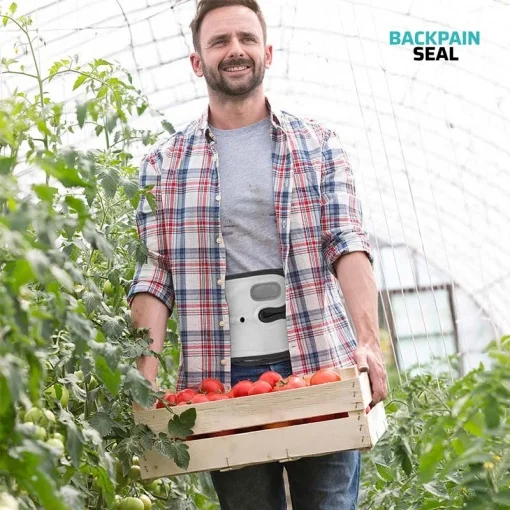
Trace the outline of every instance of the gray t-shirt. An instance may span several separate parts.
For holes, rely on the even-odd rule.
[[[227,276],[242,273],[268,269],[282,269],[283,265],[279,245],[273,195],[274,191],[272,171],[272,150],[270,118],[268,117],[257,123],[233,130],[223,130],[211,127],[212,134],[216,137],[221,200],[220,205],[220,213],[222,232],[226,250]]]

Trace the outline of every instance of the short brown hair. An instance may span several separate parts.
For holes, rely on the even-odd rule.
[[[235,6],[237,5],[246,7],[252,10],[257,16],[262,27],[264,42],[266,45],[267,37],[267,28],[265,20],[257,0],[200,0],[198,4],[195,16],[190,25],[192,33],[193,43],[195,51],[200,52],[200,30],[203,20],[207,13],[215,9],[228,6]]]

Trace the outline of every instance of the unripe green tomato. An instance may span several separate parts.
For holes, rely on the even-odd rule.
[[[103,290],[104,294],[108,296],[112,296],[115,292],[114,286],[112,284],[108,279],[104,284],[103,286]]]
[[[89,391],[90,390],[94,389],[98,387],[98,383],[94,376],[91,376],[88,386]]]
[[[52,436],[53,438],[58,439],[63,443],[65,443],[65,438],[62,434],[57,432],[57,433],[52,434]]]
[[[51,438],[46,441],[46,444],[53,448],[56,452],[56,456],[61,459],[64,455],[64,446],[63,442],[58,439],[54,438]]]
[[[75,371],[74,374],[79,382],[82,382],[84,379],[84,375],[82,370],[77,370],[79,371]]]
[[[0,510],[18,510],[19,506],[17,500],[11,495],[6,492],[1,492],[0,495]],[[142,505],[142,510],[143,510],[143,506]]]
[[[48,421],[47,417],[41,409],[34,407],[30,408],[25,414],[23,421],[26,423],[30,422],[38,425],[45,426],[47,425]]]
[[[144,510],[151,510],[152,508],[152,502],[148,496],[144,494],[138,497],[143,502],[144,506]]]
[[[35,424],[34,436],[35,438],[43,441],[46,440],[47,434],[46,429],[40,426],[36,425]]]
[[[119,510],[143,510],[145,509],[143,501],[138,498],[130,497],[129,497],[122,500],[119,506]]]
[[[140,479],[141,475],[141,471],[140,466],[136,465],[132,465],[129,470],[128,473],[128,477],[133,480],[137,480]]]
[[[49,423],[56,423],[56,418],[54,413],[50,410],[44,410],[44,413]]]
[[[68,403],[69,397],[69,393],[66,387],[65,386],[61,386],[62,393],[60,399],[58,399],[55,387],[53,384],[52,386],[45,391],[45,395],[46,395],[54,399],[55,399],[59,400],[62,407],[66,407]]]
[[[139,457],[137,456],[133,456],[132,461],[132,465],[139,466]]]

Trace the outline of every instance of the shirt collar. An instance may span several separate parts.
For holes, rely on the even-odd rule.
[[[282,115],[281,111],[272,106],[266,96],[265,101],[266,107],[270,115],[272,128],[276,130],[283,130],[282,121]],[[209,140],[212,134],[210,130],[208,121],[209,115],[209,105],[200,118],[198,122],[198,128],[206,137]]]

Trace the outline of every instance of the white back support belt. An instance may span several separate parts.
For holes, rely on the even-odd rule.
[[[287,335],[285,307],[285,280],[282,271],[271,270],[240,274],[227,277],[225,287],[229,310],[231,345],[231,358],[253,357],[287,351],[289,347]]]

